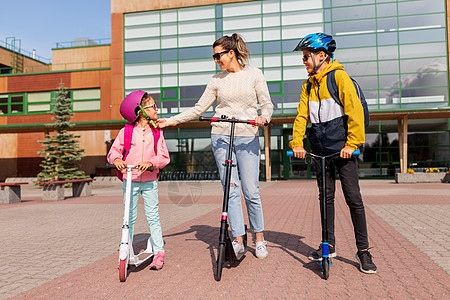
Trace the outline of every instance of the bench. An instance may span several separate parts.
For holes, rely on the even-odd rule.
[[[28,182],[16,182],[14,183],[0,183],[0,204],[13,203],[17,203],[21,202],[21,185],[28,184]]]
[[[64,200],[64,185],[67,184],[72,183],[72,197],[80,197],[91,196],[92,190],[92,184],[91,184],[94,179],[87,178],[85,179],[61,180],[62,181],[51,181],[37,182],[36,184],[43,186],[43,201],[55,201]]]

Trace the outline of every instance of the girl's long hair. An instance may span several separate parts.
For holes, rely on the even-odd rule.
[[[213,49],[217,46],[221,46],[225,50],[234,50],[237,59],[240,64],[245,66],[247,64],[250,57],[250,53],[248,48],[245,42],[241,36],[237,33],[233,33],[231,37],[226,35],[216,40],[213,44]]]

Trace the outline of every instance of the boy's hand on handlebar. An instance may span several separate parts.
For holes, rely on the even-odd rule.
[[[115,167],[119,170],[125,169],[127,166],[127,164],[120,158],[116,158],[113,163],[114,163]]]
[[[306,152],[304,148],[300,146],[297,146],[293,148],[294,157],[298,158],[303,159],[305,158]]]
[[[143,172],[150,168],[150,167],[154,165],[150,162],[142,162],[136,165],[137,169]]]
[[[267,121],[265,117],[259,116],[255,118],[255,124],[251,126],[256,127],[261,127],[265,126],[265,124]]]
[[[352,149],[347,147],[343,147],[345,148],[341,149],[340,153],[340,157],[346,159],[351,158],[353,153],[355,150]]]

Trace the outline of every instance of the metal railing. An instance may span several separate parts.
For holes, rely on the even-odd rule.
[[[4,75],[15,74],[31,73],[50,72],[67,71],[72,70],[95,69],[101,69],[110,67],[110,60],[104,61],[80,62],[76,62],[61,64],[40,65],[32,66],[23,66],[21,73],[13,72],[13,67],[0,68],[0,76]]]
[[[81,39],[72,41],[64,42],[60,42],[56,43],[56,48],[62,48],[81,47],[91,46],[106,45],[111,44],[111,40],[110,38],[96,39],[92,39],[84,38],[86,39]]]
[[[36,54],[35,50],[31,52],[20,48],[21,47],[17,47],[14,43],[10,43],[6,42],[0,40],[0,46],[10,50],[21,54],[28,57],[42,62],[47,64],[51,63],[51,59],[45,58]]]

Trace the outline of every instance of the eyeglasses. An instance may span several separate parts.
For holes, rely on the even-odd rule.
[[[302,60],[304,62],[308,61],[311,56],[312,55],[303,55]]]
[[[223,51],[215,54],[213,55],[212,56],[213,59],[215,60],[219,60],[221,59],[221,55],[227,53],[231,51],[231,49],[229,50]]]
[[[154,110],[157,110],[158,108],[156,104],[157,103],[155,103],[142,107],[144,109],[152,107]]]

